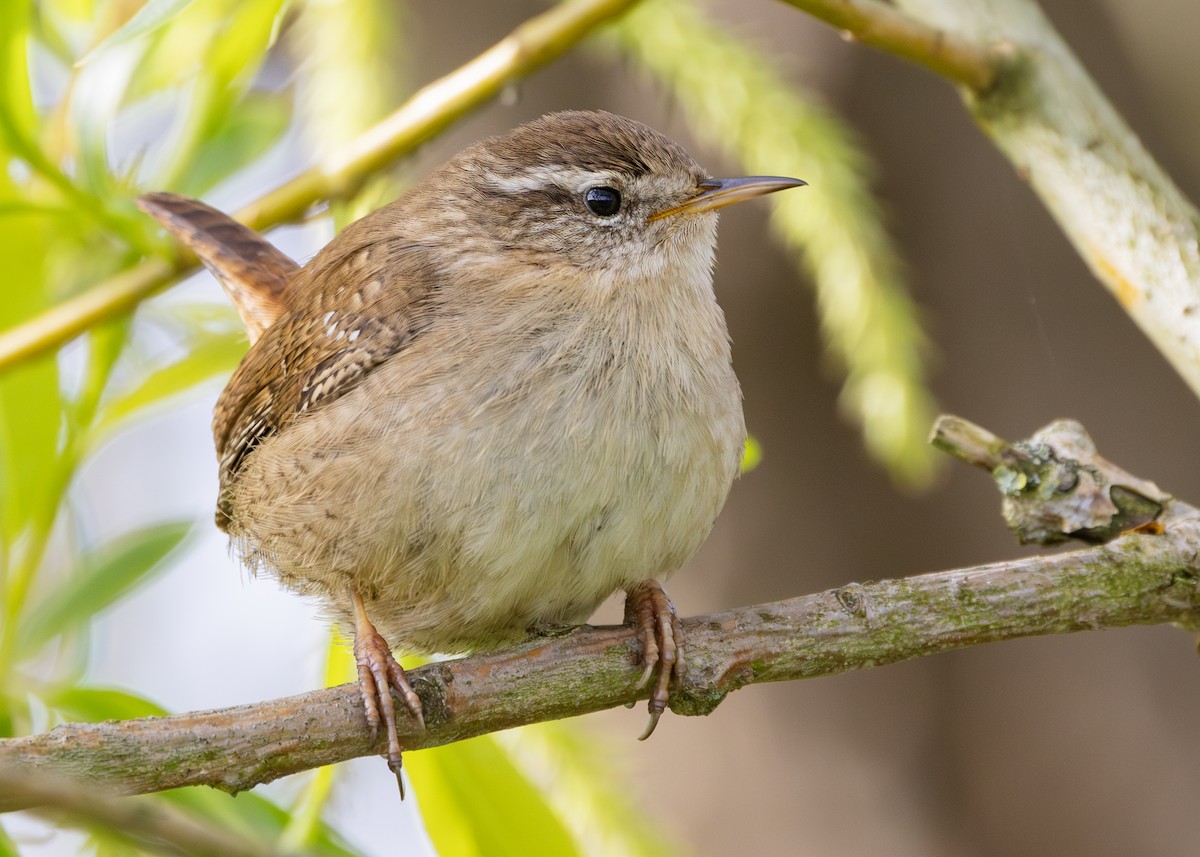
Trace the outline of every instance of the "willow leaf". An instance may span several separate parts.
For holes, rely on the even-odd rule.
[[[86,624],[94,614],[111,604],[163,566],[163,560],[181,544],[191,529],[191,522],[171,522],[151,525],[117,538],[82,557],[78,570],[67,584],[60,587],[22,618],[18,635],[18,653],[28,657],[57,634],[74,632]]]

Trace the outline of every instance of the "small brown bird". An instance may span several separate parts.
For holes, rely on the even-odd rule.
[[[321,596],[338,622],[354,630],[356,658],[369,725],[387,730],[389,764],[399,774],[400,754],[391,689],[422,725],[422,705],[390,650],[455,653],[500,647],[545,626],[582,623],[611,592],[626,591],[626,618],[637,627],[651,693],[649,734],[666,705],[671,679],[684,671],[681,625],[659,582],[679,568],[705,540],[737,474],[746,431],[724,317],[713,296],[712,273],[718,207],[805,183],[777,176],[714,180],[676,143],[640,123],[603,112],[551,114],[461,152],[394,202],[346,228],[302,269],[254,233],[201,203],[167,194],[143,196],[142,206],[196,251],[226,286],[255,341],[218,401],[213,427],[221,471],[217,518],[247,564],[303,594]]]

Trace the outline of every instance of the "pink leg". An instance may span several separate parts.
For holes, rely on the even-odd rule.
[[[648,706],[650,718],[646,728],[639,740],[644,740],[652,734],[667,705],[671,680],[681,681],[686,673],[682,626],[674,606],[659,583],[649,579],[627,590],[625,621],[636,629],[642,645],[645,668],[638,687],[645,685],[657,671]]]
[[[374,739],[382,722],[386,729],[388,741],[387,755],[389,767],[396,775],[402,798],[404,791],[401,775],[401,749],[397,733],[396,712],[392,691],[396,691],[421,729],[425,728],[421,701],[413,689],[387,643],[369,620],[361,595],[356,590],[351,589],[355,620],[354,652],[366,715]]]

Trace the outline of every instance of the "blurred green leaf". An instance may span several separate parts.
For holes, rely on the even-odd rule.
[[[5,831],[3,826],[0,824],[0,857],[21,857],[15,844]]]
[[[461,857],[527,857],[533,853],[565,857],[581,853],[580,848],[542,793],[516,767],[492,736],[483,736],[453,744],[406,755],[405,760],[427,830],[439,854]]]
[[[231,304],[206,301],[177,301],[173,298],[169,301],[149,301],[143,304],[141,316],[147,321],[185,337],[201,330],[208,333],[241,335],[245,339],[245,328]]]
[[[58,456],[62,422],[57,361],[52,356],[31,361],[0,376],[0,504],[0,538],[9,550],[32,516],[41,508],[49,489],[47,475],[53,468]],[[0,258],[5,259],[6,297],[0,303],[0,329],[7,329],[43,310],[49,303],[43,279],[52,223],[37,214],[14,215],[6,219],[0,234]],[[0,171],[0,204],[20,197],[6,171]]]
[[[761,463],[763,456],[763,450],[760,442],[752,436],[748,436],[745,442],[743,455],[740,466],[740,472],[744,474],[754,470]]]
[[[196,0],[148,0],[125,24],[105,39],[77,62],[77,66],[82,66],[93,61],[107,52],[137,37],[147,35],[163,27]]]
[[[177,66],[177,59],[166,50],[182,36],[190,41],[207,41],[206,49],[196,59],[198,64],[187,79],[190,88],[180,122],[171,140],[170,151],[153,183],[160,188],[180,188],[186,186],[195,162],[249,87],[271,44],[280,13],[286,0],[206,0],[190,9],[165,31],[151,64]],[[190,30],[185,24],[195,25]]]
[[[72,437],[76,438],[85,431],[95,418],[96,412],[109,382],[113,368],[127,344],[131,320],[125,316],[92,327],[86,336],[87,350],[87,361],[81,385],[71,398],[67,412]]]
[[[73,210],[67,206],[44,203],[27,200],[6,200],[0,203],[0,217],[5,217],[35,214],[50,216],[69,217],[75,216]]]
[[[52,0],[43,0],[38,5],[38,13],[31,22],[31,34],[37,43],[65,67],[73,66],[78,53],[71,43],[71,39],[64,30],[63,24],[76,23],[65,20],[70,11],[63,8],[66,4]]]
[[[55,26],[53,11],[41,6],[32,20],[37,26],[34,30],[28,10],[33,6],[24,0],[0,1],[0,68],[4,77],[4,86],[0,94],[0,141],[73,206],[76,214],[87,217],[120,234],[123,221],[118,210],[109,208],[107,201],[113,198],[112,189],[118,185],[106,168],[107,137],[111,123],[91,122],[85,130],[62,121],[61,103],[47,110],[47,118],[41,122],[33,101],[30,47],[35,43],[51,53],[69,50]],[[74,80],[66,86],[71,108],[78,108],[83,118],[107,105],[111,98],[97,98],[97,94],[121,87],[120,81],[111,82],[107,74],[89,76],[85,81]],[[78,182],[69,177],[59,162],[68,152],[72,157]],[[24,190],[45,191],[29,185]],[[89,193],[83,186],[89,185],[96,193]]]
[[[219,183],[266,153],[282,138],[292,121],[292,107],[290,99],[278,94],[251,93],[233,105],[221,124],[215,127],[181,179],[178,192],[198,198]]]
[[[122,423],[142,410],[162,403],[171,397],[181,394],[209,379],[231,373],[245,354],[247,343],[244,334],[205,334],[194,337],[187,354],[173,363],[153,371],[133,389],[117,396],[103,408],[93,432],[93,442],[114,430]]]
[[[10,550],[31,519],[47,501],[53,479],[49,478],[55,467],[62,418],[59,409],[58,376],[56,362],[50,357],[37,360],[5,373],[0,379],[0,484],[3,490],[2,533],[5,546]],[[0,238],[0,254],[5,242]]]
[[[285,810],[253,792],[242,792],[235,797],[210,789],[185,788],[162,792],[159,798],[191,813],[203,820],[235,833],[274,840],[283,833],[289,817]],[[327,855],[331,857],[358,857],[356,853],[335,830],[320,823],[305,847],[305,853]]]
[[[47,704],[71,721],[94,722],[109,720],[123,720],[154,716],[165,716],[168,712],[160,706],[144,698],[123,690],[82,686],[68,686],[50,695],[46,700]]]
[[[500,748],[506,752],[520,771],[541,790],[546,799],[588,854],[599,854],[608,857],[657,857],[678,852],[678,847],[664,836],[656,823],[639,807],[637,790],[614,776],[614,760],[623,756],[619,749],[577,720],[548,722],[498,733],[494,736]]]
[[[29,141],[34,135],[36,117],[28,68],[27,48],[33,3],[28,0],[4,0],[0,5],[0,138],[6,141],[11,152],[26,146],[13,144],[16,140]]]
[[[142,857],[147,853],[135,850],[126,839],[114,833],[100,829],[92,829],[86,844],[86,849],[95,857]]]
[[[406,87],[408,53],[395,39],[393,34],[406,31],[406,4],[387,0],[344,0],[336,4],[314,0],[302,4],[288,40],[298,60],[297,104],[301,130],[322,158],[341,150],[393,108]],[[330,208],[337,230],[395,199],[401,189],[397,170],[385,170],[371,177],[351,198],[333,201]],[[363,86],[361,81],[371,81],[371,86]]]
[[[73,94],[69,105],[72,127],[78,151],[78,183],[92,194],[108,198],[114,197],[121,182],[114,173],[109,154],[110,137],[135,72],[145,57],[148,47],[147,43],[135,43],[123,41],[103,51],[76,72]]]
[[[23,617],[18,632],[18,651],[24,656],[29,656],[56,635],[76,630],[95,615],[162,567],[162,560],[181,544],[192,528],[192,523],[178,521],[152,525],[122,536],[82,557],[78,569],[69,581]]]

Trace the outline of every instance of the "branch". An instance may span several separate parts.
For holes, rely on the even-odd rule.
[[[602,23],[624,12],[637,0],[565,0],[548,11],[526,21],[497,44],[453,72],[421,89],[396,111],[351,142],[344,150],[244,207],[234,217],[259,232],[300,218],[316,201],[349,197],[374,172],[407,154],[459,118],[495,97],[507,84],[553,61]],[[170,260],[152,259],[138,264],[35,317],[0,334],[0,370],[52,350],[96,324],[131,311],[136,305],[197,265],[196,258],[183,251]]]
[[[990,472],[1003,497],[1002,515],[1021,543],[1058,544],[1069,538],[1104,543],[1124,532],[1140,529],[1156,534],[1163,532],[1160,516],[1173,499],[1151,482],[1136,477],[1098,455],[1094,443],[1077,421],[1057,420],[1036,433],[1028,440],[1011,445],[982,428],[957,417],[943,416],[936,421],[930,441],[937,448]]]
[[[161,853],[193,855],[221,855],[225,857],[270,857],[281,853],[273,843],[246,838],[213,825],[203,824],[164,802],[145,799],[128,800],[105,792],[92,784],[84,784],[59,777],[26,771],[0,770],[0,792],[5,800],[38,807],[37,813],[50,819],[78,826],[102,827],[136,848]]]
[[[984,92],[991,87],[1008,53],[1002,46],[991,47],[981,42],[965,39],[953,33],[931,27],[899,11],[893,5],[875,0],[783,0],[788,3],[841,30],[845,37],[887,51],[924,67],[973,91]]]
[[[938,446],[972,455],[996,474],[1022,457],[1037,462],[1018,489],[1011,477],[997,477],[1007,500],[1042,509],[1041,529],[1056,516],[1082,538],[1102,538],[1104,510],[1094,497],[1119,490],[1152,493],[1160,508],[1154,524],[1089,549],[880,582],[858,583],[817,594],[685,620],[688,676],[672,693],[671,708],[679,714],[707,714],[729,693],[749,684],[830,675],[1000,640],[1140,624],[1171,623],[1200,630],[1200,511],[1137,480],[1133,489],[1093,449],[1077,423],[1055,422],[1029,441],[1010,445],[957,418],[943,418],[936,433]],[[0,741],[0,771],[39,771],[106,784],[124,793],[142,793],[189,785],[210,785],[233,793],[299,771],[381,751],[382,743],[372,744],[356,684],[222,710],[117,722],[62,725],[44,734]],[[514,648],[422,667],[409,675],[425,706],[427,730],[419,733],[402,717],[401,743],[411,750],[437,746],[507,728],[601,710],[643,699],[639,645],[628,627],[583,627],[558,637],[535,637]],[[0,792],[0,811],[28,806],[27,799]],[[1083,475],[1070,486],[1060,475],[1070,469]]]
[[[1140,143],[1033,0],[895,0],[895,8],[873,0],[785,0],[819,18],[851,32],[858,39],[914,61],[963,86],[966,103],[976,121],[1014,165],[1022,179],[1029,182],[1090,269],[1196,393],[1200,396],[1200,215]],[[970,73],[990,67],[994,78],[974,80]]]

